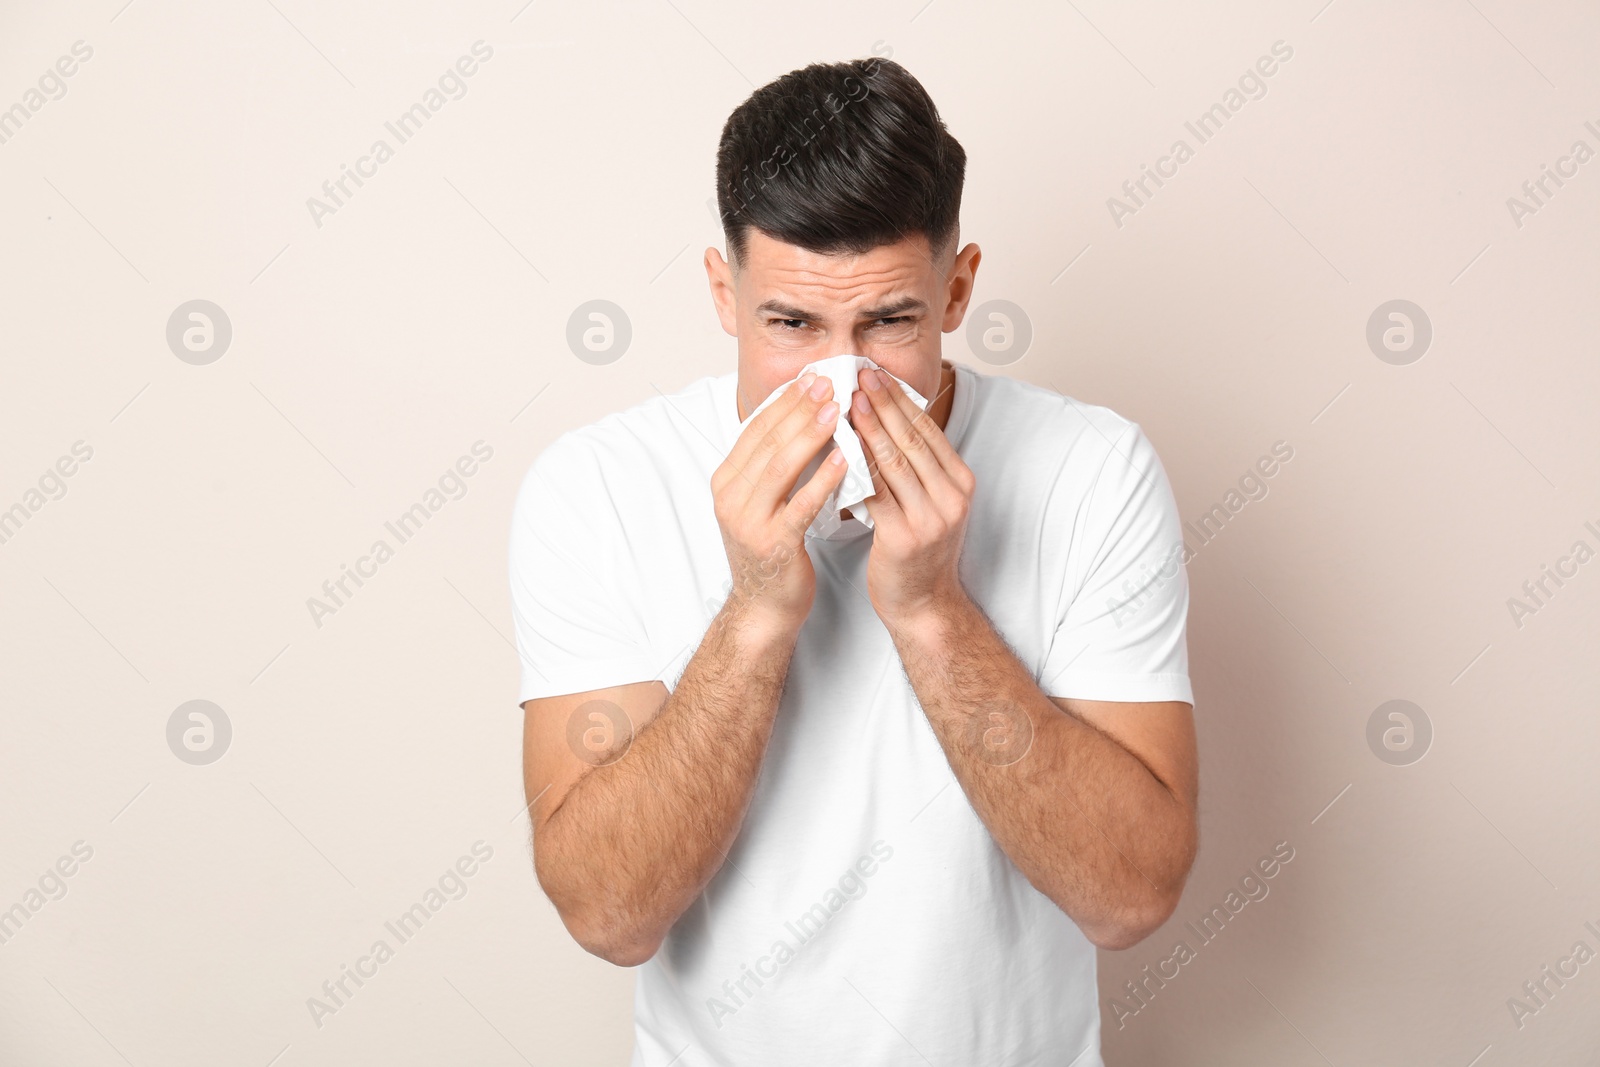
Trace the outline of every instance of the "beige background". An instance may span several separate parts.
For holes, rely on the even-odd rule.
[[[1001,367],[949,334],[947,356],[1108,405],[1143,424],[1166,462],[1185,519],[1196,520],[1280,439],[1295,456],[1191,563],[1190,651],[1203,755],[1203,849],[1176,917],[1143,945],[1101,957],[1107,1061],[1120,1065],[1580,1064],[1600,1045],[1600,963],[1590,963],[1519,1030],[1506,1001],[1600,926],[1596,767],[1600,562],[1589,562],[1519,627],[1506,602],[1581,539],[1600,548],[1596,343],[1600,160],[1591,160],[1519,228],[1505,202],[1600,124],[1599,13],[1588,3],[1406,2],[980,5],[951,0],[765,8],[692,0],[605,4],[106,3],[9,7],[0,24],[0,107],[10,107],[79,39],[94,53],[0,150],[0,509],[12,506],[79,440],[94,456],[0,548],[2,909],[15,904],[80,839],[94,854],[0,951],[0,1061],[61,1064],[626,1063],[632,977],[580,952],[538,890],[527,853],[504,553],[511,500],[527,463],[561,431],[734,365],[697,261],[720,237],[707,206],[720,123],[754,86],[810,61],[890,53],[924,81],[970,158],[962,234],[985,249],[976,299],[1013,301],[1032,321],[1031,349]],[[494,858],[336,1014],[315,1026],[306,1003],[480,839]],[[1296,858],[1120,1031],[1109,1003],[1280,840]],[[480,439],[494,456],[347,604],[315,626],[306,603]],[[315,226],[306,204],[480,38],[494,57],[336,213]],[[1294,56],[1142,209],[1115,226],[1105,201],[1152,163],[1278,39]],[[596,367],[567,350],[567,316],[597,297],[624,307],[634,335],[622,359]],[[1392,698],[1415,702],[1435,732],[1425,759],[1394,767],[1368,748],[1367,719]],[[1391,366],[1367,346],[1367,318],[1393,298],[1424,308],[1435,337],[1420,361]],[[193,698],[223,707],[234,733],[223,759],[192,767],[167,747],[168,717]],[[174,308],[214,300],[232,321],[231,347],[205,367],[179,361],[163,335]]]

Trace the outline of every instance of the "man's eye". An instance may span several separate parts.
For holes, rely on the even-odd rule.
[[[905,324],[911,321],[910,316],[899,316],[895,317],[880,318],[874,322],[874,326],[893,326]]]
[[[777,319],[770,320],[771,324],[779,326],[786,330],[803,328],[806,324],[805,320],[797,319]]]

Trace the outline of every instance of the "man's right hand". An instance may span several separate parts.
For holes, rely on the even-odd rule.
[[[816,518],[829,494],[843,481],[847,468],[836,448],[803,487],[789,498],[800,474],[832,436],[840,412],[832,398],[832,380],[809,373],[758,414],[741,433],[729,455],[711,476],[715,508],[734,584],[723,610],[759,627],[785,633],[797,633],[809,613],[815,596],[815,573],[805,546],[805,531]]]

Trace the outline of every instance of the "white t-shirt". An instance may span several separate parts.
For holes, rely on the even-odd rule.
[[[982,824],[957,781],[864,589],[872,532],[852,518],[831,538],[806,541],[817,575],[817,599],[800,634],[751,806],[727,861],[636,976],[634,1067],[848,1063],[1101,1067],[1095,949],[1070,918],[1028,883]],[[962,584],[1048,695],[1100,700],[1192,702],[1185,642],[1188,591],[1176,505],[1162,465],[1137,423],[1037,386],[958,365],[947,435],[978,480],[960,565]],[[561,435],[531,464],[516,502],[511,533],[511,591],[522,670],[520,701],[655,679],[671,690],[732,585],[709,482],[737,438],[736,373],[708,377]]]

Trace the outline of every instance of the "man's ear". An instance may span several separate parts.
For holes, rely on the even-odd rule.
[[[969,243],[956,255],[948,277],[948,301],[941,325],[942,332],[953,332],[959,328],[964,318],[973,292],[975,275],[981,259],[981,251],[975,243]]]
[[[707,247],[703,260],[714,305],[722,327],[729,336],[737,336],[737,301],[735,283],[732,269],[715,247]]]

